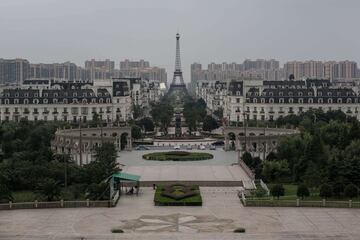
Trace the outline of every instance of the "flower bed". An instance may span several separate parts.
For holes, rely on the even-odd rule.
[[[168,152],[156,152],[143,155],[143,159],[149,160],[164,161],[196,161],[212,159],[213,155],[209,153],[194,152],[178,151],[172,151]]]
[[[198,186],[190,186],[178,184],[167,186],[158,186],[156,190],[154,198],[154,202],[156,206],[202,206],[202,200],[199,188]]]

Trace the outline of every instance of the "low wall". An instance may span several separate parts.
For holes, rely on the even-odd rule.
[[[35,209],[40,208],[38,209],[49,208],[69,208],[90,207],[112,207],[116,206],[116,203],[112,201],[94,201],[87,200],[83,201],[64,201],[42,202],[36,202],[38,201],[30,202],[26,202],[14,203],[10,202],[8,203],[0,204],[0,210],[31,209]]]
[[[324,200],[320,201],[311,201],[296,199],[298,200],[262,200],[256,199],[258,200],[242,198],[241,201],[242,202],[244,206],[249,207],[315,207],[336,208],[360,208],[360,202],[354,202],[350,200],[348,201],[328,201]]]
[[[241,181],[140,181],[140,186],[143,187],[151,187],[154,185],[152,184],[161,185],[181,184],[188,185],[196,185],[204,187],[243,187],[243,182]]]

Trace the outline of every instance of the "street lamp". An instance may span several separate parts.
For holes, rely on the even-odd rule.
[[[82,118],[80,115],[79,120],[79,145],[80,161],[80,166],[82,166],[82,130],[81,128]]]

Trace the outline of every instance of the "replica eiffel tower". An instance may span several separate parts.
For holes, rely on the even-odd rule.
[[[186,86],[184,82],[181,68],[180,49],[180,35],[178,32],[176,35],[176,54],[175,65],[175,69],[172,82],[170,86],[169,93],[171,93],[174,91],[181,91],[187,94],[187,91]]]

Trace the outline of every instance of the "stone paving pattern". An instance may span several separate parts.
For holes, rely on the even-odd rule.
[[[275,239],[314,239],[341,240],[345,239],[360,240],[360,209],[302,208],[243,208],[236,194],[237,188],[200,188],[204,202],[202,207],[172,207],[154,206],[153,201],[154,190],[150,188],[142,188],[140,196],[125,196],[121,198],[116,208],[105,208],[49,209],[0,211],[0,239],[132,239],[154,239],[158,240],[167,239],[252,239],[256,240]],[[151,228],[144,231],[133,228],[131,224],[145,218],[152,222],[168,218],[172,221],[183,221],[186,227],[179,231],[178,223],[169,226],[168,230],[164,229],[154,232]],[[126,233],[122,234],[112,234],[109,230],[123,226]],[[231,232],[234,227],[246,227],[246,234]],[[214,222],[219,218],[219,232],[214,231]],[[196,233],[190,233],[194,228]],[[206,229],[212,230],[207,234]]]

